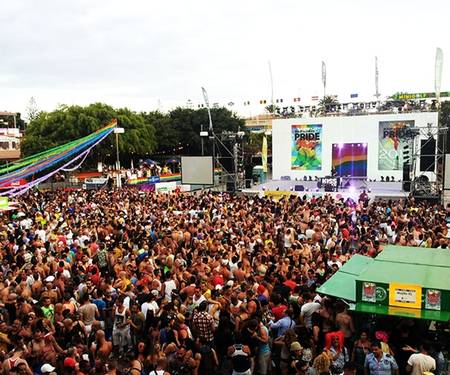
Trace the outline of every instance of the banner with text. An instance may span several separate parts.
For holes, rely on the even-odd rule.
[[[291,144],[291,170],[322,170],[322,124],[308,124],[306,125],[292,125]]]
[[[410,129],[414,126],[414,120],[410,120],[406,121],[383,121],[379,122],[379,137],[378,170],[401,170],[403,167],[403,150],[410,145],[412,137],[412,133]]]

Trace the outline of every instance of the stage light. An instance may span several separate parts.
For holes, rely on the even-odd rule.
[[[371,193],[371,189],[367,189],[369,190],[366,192]]]
[[[341,149],[344,147],[343,143],[338,143],[338,148]]]
[[[315,191],[318,192],[319,192],[319,188],[316,188]]]
[[[363,143],[363,147],[366,148],[367,147],[367,143]]]

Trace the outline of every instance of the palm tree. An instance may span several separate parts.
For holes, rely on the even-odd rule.
[[[333,107],[339,105],[339,101],[337,100],[335,96],[327,95],[329,96],[325,96],[319,101],[318,106],[318,110],[319,114],[325,114],[331,111]]]
[[[265,109],[268,113],[273,115],[277,113],[277,111],[278,113],[280,108],[277,106],[273,104],[272,104],[265,106]]]

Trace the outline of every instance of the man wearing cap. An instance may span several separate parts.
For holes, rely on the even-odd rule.
[[[55,367],[54,367],[50,364],[47,363],[41,366],[41,372],[43,375],[53,373],[51,372],[55,371]]]
[[[77,363],[75,359],[71,357],[66,357],[64,360],[64,366],[65,370],[76,370],[78,364]]]
[[[295,341],[291,343],[290,348],[290,357],[291,367],[296,365],[294,363],[300,359],[301,359],[303,348],[299,342],[297,341]]]

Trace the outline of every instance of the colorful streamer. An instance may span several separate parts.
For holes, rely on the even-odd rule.
[[[24,185],[13,188],[2,193],[0,195],[7,195],[14,196],[22,194],[31,188],[51,177],[60,170],[73,170],[79,167],[84,161],[91,150],[111,133],[117,125],[117,121],[115,119],[107,126],[85,137],[25,158],[18,161],[12,165],[5,168],[0,169],[0,183],[0,187],[10,186],[15,182],[22,180],[51,169],[51,171],[36,179]],[[81,158],[81,160],[76,167],[68,168]]]

